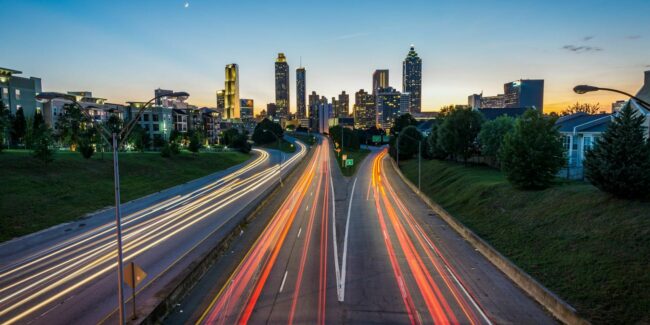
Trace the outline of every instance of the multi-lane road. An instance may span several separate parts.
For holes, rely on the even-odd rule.
[[[205,324],[263,323],[332,324],[424,324],[439,323],[462,324],[547,324],[556,322],[543,309],[527,296],[458,235],[450,229],[403,183],[389,163],[385,150],[376,149],[359,167],[356,177],[348,179],[340,174],[328,142],[325,138],[295,186],[249,249],[235,270],[203,304],[184,306],[185,312],[195,315],[183,321]]]
[[[126,205],[123,220],[124,262],[134,261],[149,274],[137,289],[141,305],[155,304],[159,291],[185,268],[217,243],[242,217],[243,211],[279,181],[279,172],[285,173],[306,155],[306,146],[296,141],[297,151],[288,157],[280,168],[279,153],[255,149],[253,159],[246,164],[183,186]],[[0,245],[0,324],[22,323],[43,324],[92,324],[104,321],[111,323],[117,321],[117,289],[115,231],[114,223],[103,219],[113,211],[107,211],[98,217],[99,223],[90,218],[82,224],[60,227]],[[130,290],[126,290],[126,298],[130,298]],[[129,301],[127,312],[131,314]]]

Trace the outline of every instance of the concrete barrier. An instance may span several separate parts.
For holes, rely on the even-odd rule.
[[[391,162],[392,167],[404,182],[442,219],[485,257],[502,272],[517,285],[540,304],[548,310],[552,315],[565,324],[590,324],[589,322],[578,315],[575,309],[529,275],[500,253],[484,240],[456,219],[443,208],[424,194],[408,179],[403,175],[393,159],[388,158]]]

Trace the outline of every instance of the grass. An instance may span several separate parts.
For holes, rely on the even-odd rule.
[[[280,147],[279,147],[281,151],[287,153],[291,153],[295,152],[296,149],[294,145],[290,142],[284,139],[281,140]],[[259,147],[269,149],[273,149],[277,150],[278,148],[278,143],[279,142],[275,141],[274,142],[262,145],[257,146]]]
[[[103,161],[99,153],[89,160],[83,159],[79,153],[69,152],[60,152],[56,153],[54,162],[46,165],[32,157],[29,151],[12,150],[0,152],[0,242],[37,231],[58,224],[76,219],[88,213],[114,204],[112,158],[111,154],[105,154]],[[125,202],[201,177],[246,161],[250,156],[238,152],[216,153],[202,153],[197,156],[185,152],[171,158],[164,158],[158,153],[121,153],[119,158],[121,179],[121,200]]]
[[[315,142],[315,136],[309,136],[304,134],[290,133],[292,134],[288,134],[288,135],[297,139],[308,145],[313,145]]]
[[[343,149],[340,154],[336,154],[337,163],[342,172],[343,175],[349,177],[355,174],[356,170],[363,160],[370,152],[370,150],[366,149],[353,150]],[[347,155],[347,159],[354,159],[354,164],[350,167],[343,167],[341,160],[342,155]]]
[[[577,182],[559,182],[556,186],[540,191],[520,191],[510,186],[499,171],[482,167],[466,167],[452,162],[423,161],[422,186],[424,192],[511,260],[577,309],[580,314],[595,324],[615,324],[650,323],[650,202],[629,201],[614,198],[585,183]],[[417,182],[417,160],[403,162],[402,169],[410,180]]]

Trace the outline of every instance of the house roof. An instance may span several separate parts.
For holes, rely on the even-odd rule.
[[[421,132],[423,132],[431,130],[431,128],[433,124],[435,121],[434,119],[431,119],[420,122],[416,127]]]
[[[595,114],[591,115],[583,112],[582,112],[560,117],[556,122],[556,126],[559,126],[559,131],[563,133],[586,132],[604,132],[612,120],[612,114]]]
[[[515,118],[523,115],[525,111],[530,108],[520,108],[479,108],[478,111],[482,113],[484,117],[488,120],[493,120],[501,116],[507,116]]]

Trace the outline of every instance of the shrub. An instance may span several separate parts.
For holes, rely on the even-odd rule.
[[[483,124],[477,138],[482,155],[489,158],[494,161],[495,164],[498,164],[497,158],[505,137],[514,127],[515,120],[513,118],[506,116],[502,116],[492,121],[489,121]]]

